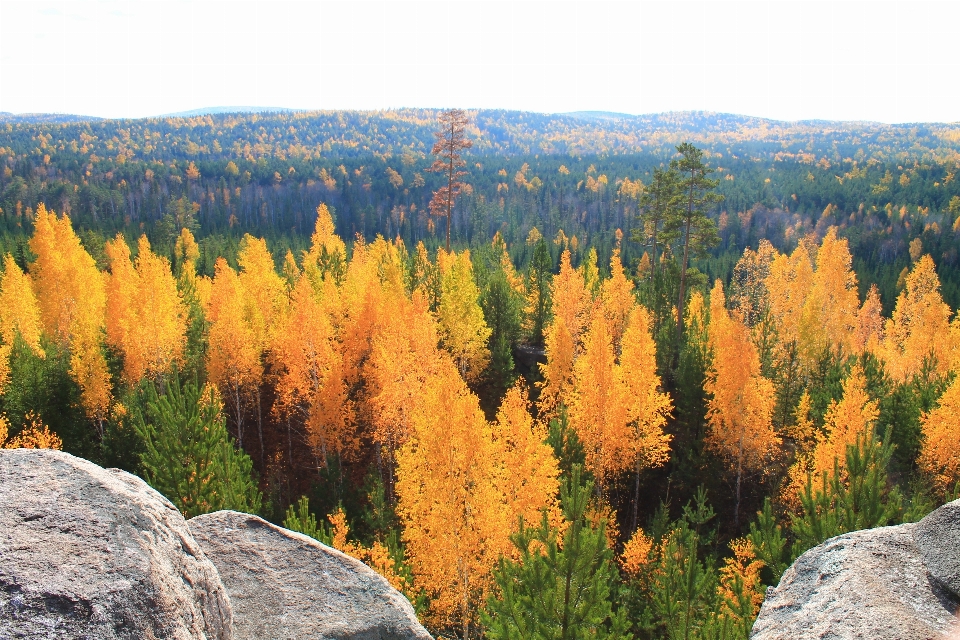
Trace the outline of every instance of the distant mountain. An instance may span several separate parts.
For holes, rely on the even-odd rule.
[[[59,124],[81,122],[98,121],[103,119],[99,117],[70,114],[48,113],[22,113],[0,112],[0,123],[23,123],[27,124],[52,123]]]
[[[616,112],[600,111],[576,111],[557,114],[587,120],[629,120],[638,119],[637,115]]]
[[[158,115],[159,118],[178,118],[195,117],[205,115],[227,114],[238,113],[288,113],[298,111],[294,109],[278,107],[236,106],[217,106]]]

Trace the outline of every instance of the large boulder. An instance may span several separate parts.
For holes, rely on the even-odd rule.
[[[215,567],[205,557],[177,508],[137,477],[115,469],[108,470],[60,451],[16,449],[0,451],[0,638],[117,639],[152,638],[227,640],[231,637],[231,606]]]
[[[960,598],[960,499],[942,506],[922,519],[914,529],[914,538],[928,572],[937,583],[951,592],[954,597]]]
[[[801,555],[784,574],[778,587],[769,589],[751,635],[754,640],[793,640],[830,638],[884,640],[945,638],[956,632],[955,612],[957,604],[950,593],[931,577],[914,537],[919,525],[905,524],[853,532],[835,537]]]
[[[205,553],[217,567],[230,595],[234,616],[234,632],[237,639],[282,638],[318,638],[344,640],[430,640],[430,636],[418,622],[410,602],[378,574],[362,563],[309,537],[271,524],[255,516],[231,511],[222,511],[195,517],[188,521],[191,531]]]

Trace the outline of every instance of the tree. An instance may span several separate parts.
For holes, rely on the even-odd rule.
[[[34,354],[41,357],[45,355],[41,346],[41,320],[39,306],[28,276],[24,274],[11,255],[7,254],[4,260],[4,267],[0,280],[0,393],[2,393],[11,376],[10,359],[15,342],[18,338],[28,345]]]
[[[893,450],[889,429],[883,441],[877,439],[871,426],[857,432],[854,439],[843,448],[842,457],[835,457],[831,468],[815,475],[808,474],[800,496],[801,510],[790,515],[792,531],[794,535],[793,558],[834,536],[850,531],[889,525],[900,515],[903,500],[897,487],[890,487],[887,471]]]
[[[545,239],[541,238],[534,246],[533,253],[527,272],[527,293],[524,328],[529,334],[532,343],[536,345],[544,344],[544,332],[547,325],[551,305],[550,292],[552,262]]]
[[[201,387],[192,381],[182,385],[175,375],[160,396],[152,386],[146,386],[146,411],[138,416],[137,427],[145,446],[142,461],[146,481],[170,500],[188,518],[205,513],[225,509],[256,513],[260,509],[261,497],[254,480],[251,459],[240,449],[235,448],[227,433],[220,400],[211,386]]]
[[[678,208],[664,222],[664,234],[667,238],[678,240],[682,247],[679,294],[676,319],[678,342],[683,330],[685,296],[688,264],[692,249],[693,255],[699,255],[720,242],[715,222],[706,215],[708,206],[723,201],[723,196],[714,192],[720,181],[708,178],[712,172],[703,161],[703,151],[688,142],[675,147],[682,157],[671,162],[671,167],[683,176],[679,183],[682,199]]]
[[[247,311],[246,297],[241,281],[236,273],[223,258],[218,258],[209,301],[206,308],[207,318],[210,324],[207,369],[210,379],[229,400],[237,428],[238,443],[243,447],[243,417],[245,403],[263,375],[261,354],[254,329],[251,325]]]
[[[529,399],[524,381],[521,377],[507,392],[499,408],[493,427],[493,436],[502,466],[502,488],[508,521],[512,526],[521,518],[529,523],[535,521],[542,510],[555,508],[554,501],[560,486],[558,462],[547,442],[547,431],[543,424],[534,421],[530,413]]]
[[[711,294],[711,312],[710,339],[714,354],[712,366],[704,389],[711,395],[707,417],[710,425],[708,445],[725,458],[735,473],[735,495],[734,524],[738,527],[742,480],[745,474],[762,468],[778,450],[780,442],[772,427],[774,392],[772,383],[761,375],[759,359],[747,329],[740,321],[730,316],[724,305],[725,300],[722,284],[718,280]]]
[[[954,362],[951,352],[956,347],[950,329],[950,307],[944,303],[940,293],[940,283],[933,260],[928,254],[917,261],[906,278],[904,290],[899,294],[892,316],[885,322],[885,338],[881,349],[887,369],[896,381],[907,381],[920,371],[926,359],[930,359],[938,373],[945,374]]]
[[[459,169],[467,164],[461,155],[464,150],[472,147],[472,142],[466,138],[466,128],[469,123],[469,119],[466,113],[458,108],[440,113],[438,117],[440,128],[435,134],[436,141],[432,149],[432,154],[438,156],[427,171],[446,174],[447,184],[434,193],[429,205],[431,215],[444,216],[446,220],[446,251],[450,253],[450,237],[453,206],[464,185],[460,180],[467,173]]]
[[[831,402],[825,415],[823,435],[818,441],[813,453],[812,468],[816,477],[829,472],[838,464],[843,468],[847,446],[855,443],[856,439],[868,428],[872,428],[879,415],[878,402],[871,399],[866,386],[866,380],[862,366],[858,362],[843,381],[843,394],[841,400]]]
[[[80,387],[82,405],[87,416],[94,421],[102,439],[104,422],[111,402],[111,384],[109,371],[101,346],[106,300],[105,286],[102,275],[74,232],[69,217],[58,218],[41,203],[37,208],[34,234],[29,243],[30,248],[37,257],[30,267],[31,278],[36,290],[44,332],[70,353],[70,374]]]
[[[639,199],[639,207],[637,218],[640,225],[632,230],[632,240],[646,246],[650,246],[652,257],[648,258],[652,266],[651,275],[660,271],[657,255],[657,249],[662,243],[659,235],[666,221],[675,216],[680,203],[680,175],[675,167],[666,168],[658,167],[654,169],[652,181],[649,186],[645,187]]]
[[[625,610],[614,611],[611,589],[616,573],[612,552],[607,546],[604,520],[595,527],[585,518],[593,483],[581,483],[579,467],[575,467],[570,480],[561,487],[561,502],[566,525],[562,534],[552,525],[546,513],[542,514],[539,526],[531,527],[521,523],[519,531],[511,536],[517,560],[507,555],[500,558],[493,577],[500,591],[487,600],[489,613],[484,616],[488,637],[500,640],[548,639],[568,640],[612,638],[631,639]]]
[[[339,456],[345,451],[351,450],[354,444],[350,406],[342,374],[342,364],[334,330],[327,314],[307,278],[300,278],[291,294],[290,309],[282,318],[273,337],[271,360],[276,378],[277,406],[282,414],[303,419],[308,441],[325,468],[329,465],[328,458],[331,454]]]
[[[136,386],[144,377],[158,382],[174,365],[182,364],[186,338],[188,312],[170,269],[169,261],[153,253],[145,234],[138,242],[138,253],[135,266],[130,260],[130,251],[121,233],[104,247],[111,263],[111,272],[107,279],[107,320],[106,325],[107,343],[123,354],[124,376],[129,385]]]
[[[477,380],[486,368],[490,358],[488,343],[491,332],[484,319],[484,314],[479,302],[480,292],[474,280],[469,250],[458,254],[448,254],[437,259],[441,264],[441,296],[438,315],[442,345],[453,357],[463,378],[469,382]]]
[[[960,481],[960,376],[957,376],[938,401],[937,407],[923,414],[921,421],[923,436],[923,443],[918,462],[919,467],[928,477],[939,496],[947,495],[954,491]]]
[[[450,360],[444,357],[442,368],[426,382],[421,399],[410,418],[410,435],[397,454],[397,513],[403,523],[403,535],[416,587],[425,591],[429,601],[428,621],[438,627],[457,626],[465,640],[473,634],[478,620],[478,609],[486,599],[491,585],[490,573],[500,555],[508,551],[511,526],[502,497],[499,463],[490,425],[485,420],[476,396],[471,393]]]
[[[521,329],[521,297],[510,285],[503,270],[498,269],[489,278],[480,300],[486,324],[490,328],[489,349],[491,356],[489,373],[494,383],[504,389],[513,384],[513,348],[519,338]]]

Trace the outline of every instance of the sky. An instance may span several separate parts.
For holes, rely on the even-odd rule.
[[[503,108],[553,113],[592,110],[637,114],[684,110],[707,110],[782,119],[867,120],[889,122],[960,122],[960,57],[956,52],[956,29],[960,21],[960,2],[723,2],[458,2],[338,2],[118,0],[0,1],[0,111],[66,113],[110,117],[142,117],[215,106],[249,106],[306,109],[379,109],[405,107]]]

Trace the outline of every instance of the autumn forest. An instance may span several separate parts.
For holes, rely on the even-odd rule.
[[[247,511],[320,540],[365,562],[406,595],[433,634],[459,638],[747,638],[766,591],[800,553],[842,532],[917,520],[960,493],[960,186],[960,129],[945,126],[777,122],[705,112],[639,117],[591,112],[553,116],[515,111],[404,111],[229,114],[138,120],[2,117],[0,126],[0,447],[52,447],[138,474],[189,517],[221,509]]]

